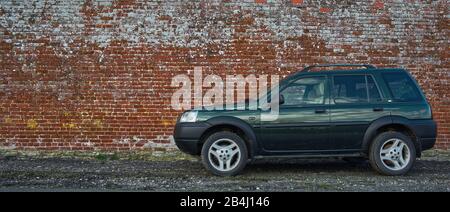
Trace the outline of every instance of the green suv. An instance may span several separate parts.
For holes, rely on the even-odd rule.
[[[310,66],[280,81],[279,86],[279,114],[276,120],[266,121],[260,117],[269,112],[263,109],[251,110],[193,110],[184,112],[178,120],[174,132],[175,143],[182,152],[194,155],[200,155],[205,167],[215,175],[226,176],[239,174],[251,159],[270,157],[328,157],[368,159],[372,167],[381,174],[390,175],[401,175],[407,173],[414,164],[416,157],[420,157],[422,151],[432,148],[436,140],[437,129],[430,107],[418,85],[409,73],[403,69],[395,68],[377,68],[371,65],[334,64]],[[310,70],[320,67],[348,67],[351,66],[360,66],[365,68],[316,71]]]

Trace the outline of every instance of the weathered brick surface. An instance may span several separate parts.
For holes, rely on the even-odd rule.
[[[210,73],[222,75],[234,73],[247,74],[288,74],[308,64],[323,63],[368,63],[383,67],[401,66],[409,69],[417,78],[432,104],[435,118],[439,123],[438,148],[450,148],[450,138],[449,5],[447,0],[425,1],[387,1],[383,0],[367,1],[316,1],[300,0],[284,1],[234,0],[210,1],[73,0],[1,0],[0,8],[0,146],[15,148],[64,149],[84,150],[95,149],[127,149],[150,147],[165,148],[170,140],[174,122],[179,112],[170,109],[170,97],[175,88],[170,87],[171,78],[196,66],[202,66]]]

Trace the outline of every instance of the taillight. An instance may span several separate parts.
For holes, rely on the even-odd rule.
[[[431,115],[431,119],[435,119],[433,117],[433,110],[430,104],[428,103],[427,102]]]

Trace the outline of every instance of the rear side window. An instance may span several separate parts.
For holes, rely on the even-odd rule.
[[[381,101],[381,96],[377,87],[372,77],[364,75],[344,75],[340,76],[335,76],[333,79],[333,91],[334,102],[338,104],[353,103],[361,103],[374,102]]]
[[[333,82],[334,80],[333,87],[333,93],[334,99],[336,103],[359,103],[368,101],[367,89],[366,84],[366,80],[364,75],[357,75],[353,76],[349,75],[347,76],[335,76]]]
[[[383,74],[382,74],[385,81],[388,86],[389,89],[394,101],[409,102],[422,100],[422,98],[418,89],[415,84],[409,76],[405,73],[385,73]]]
[[[369,94],[369,101],[372,102],[378,102],[382,101],[382,99],[380,93],[376,84],[372,76],[367,76],[367,83]]]

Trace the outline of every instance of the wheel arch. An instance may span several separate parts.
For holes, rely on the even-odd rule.
[[[415,133],[411,125],[409,120],[403,117],[399,116],[389,116],[383,117],[378,119],[371,123],[371,124],[366,131],[363,141],[362,148],[365,153],[368,153],[370,145],[375,137],[379,134],[383,132],[390,131],[397,131],[405,134],[410,137],[414,144],[415,145],[417,157],[421,157],[421,146],[420,142]]]
[[[202,147],[207,137],[216,132],[226,130],[234,132],[243,138],[247,146],[248,153],[248,157],[251,159],[256,155],[258,148],[256,135],[252,128],[248,123],[241,119],[235,117],[225,116],[221,116],[219,117],[215,117],[208,120],[206,122],[211,125],[201,136],[199,144]]]

